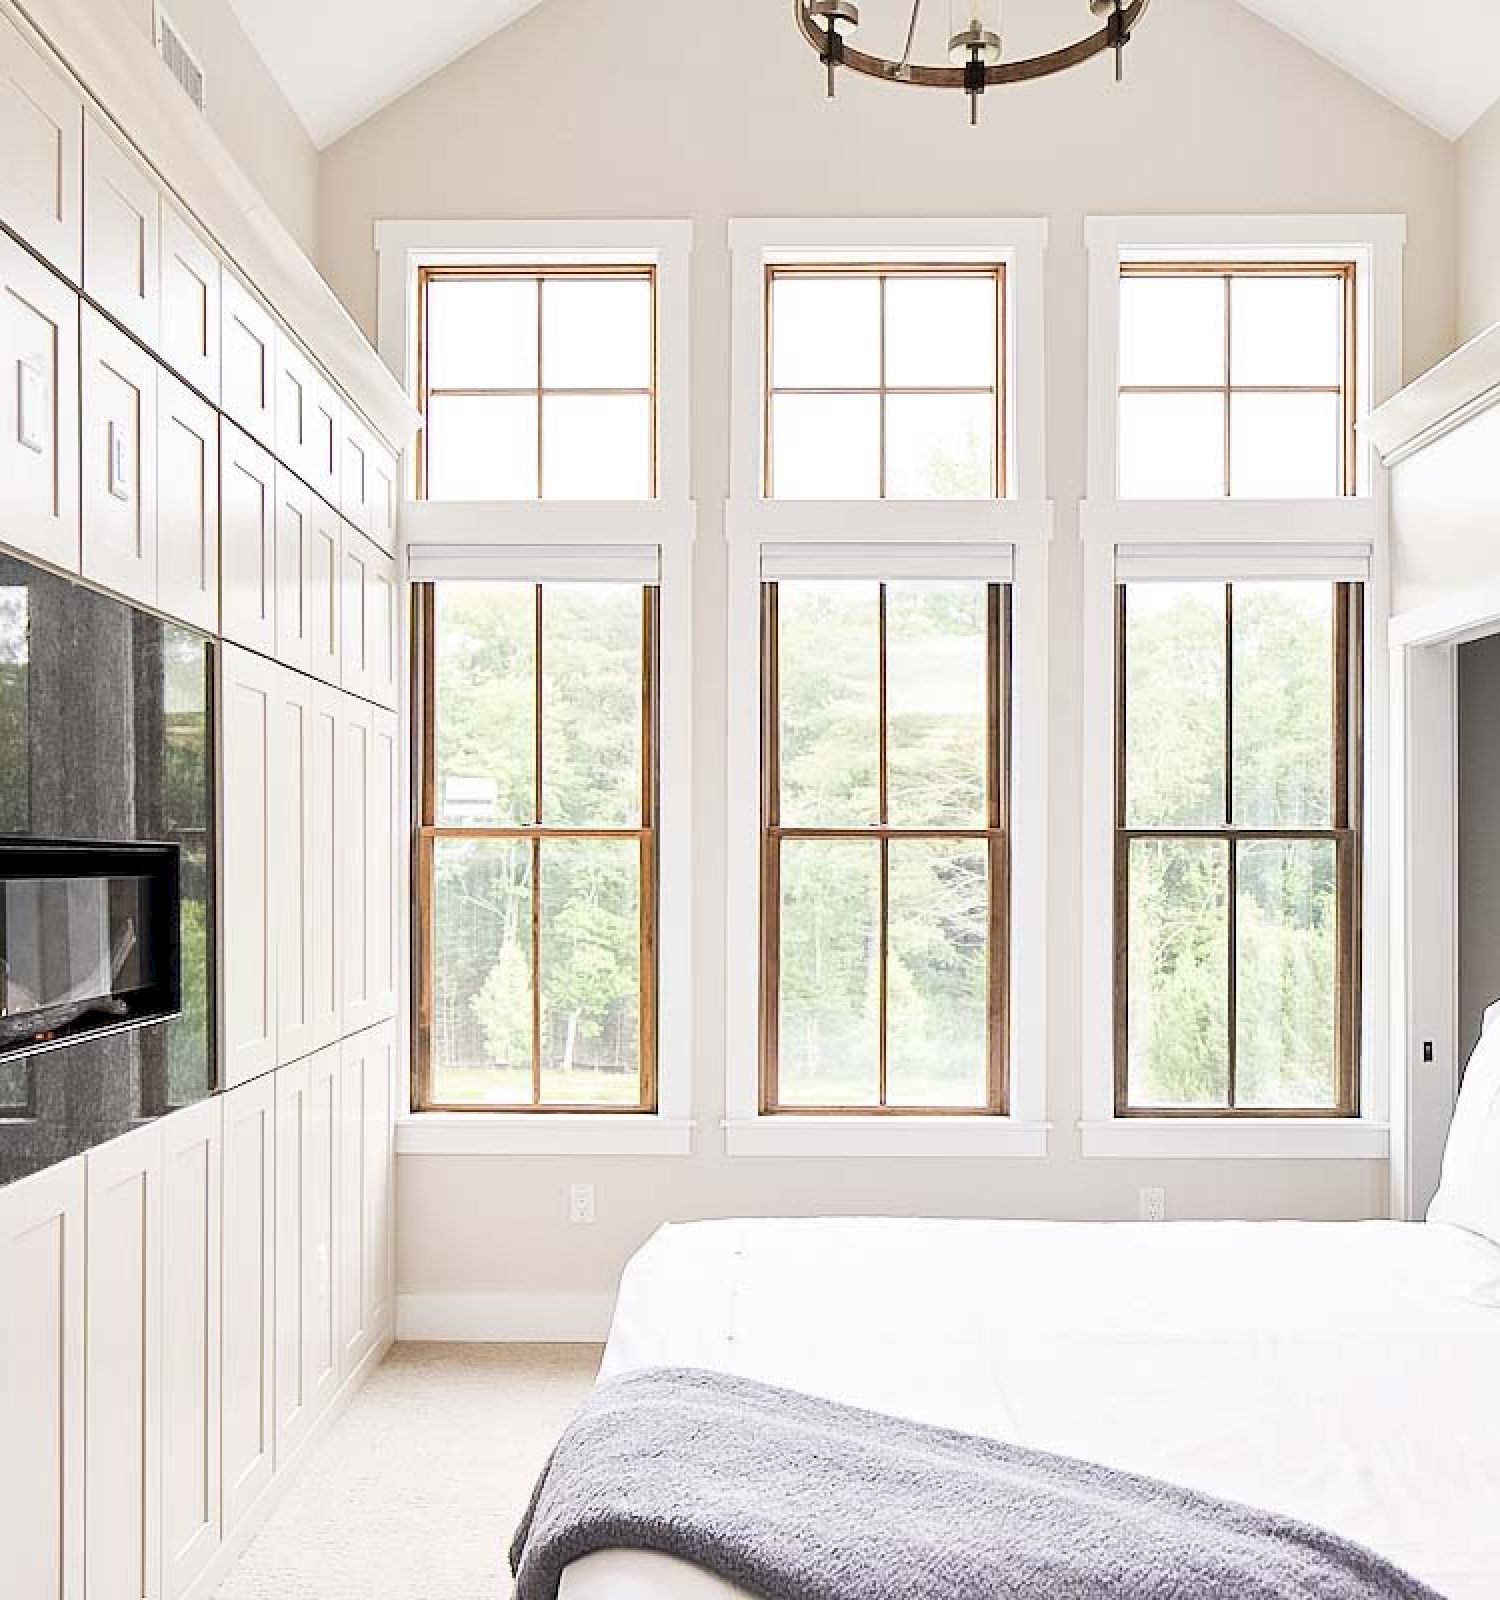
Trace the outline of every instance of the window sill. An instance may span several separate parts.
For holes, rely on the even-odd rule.
[[[1019,1123],[1000,1117],[957,1117],[761,1116],[724,1122],[726,1153],[732,1157],[901,1157],[974,1158],[1003,1157],[1038,1159],[1047,1156],[1049,1123]]]
[[[1390,1130],[1386,1124],[1351,1119],[1203,1118],[1119,1118],[1079,1123],[1084,1158],[1387,1160],[1390,1152]]]
[[[434,1113],[411,1113],[396,1122],[395,1141],[397,1156],[685,1156],[691,1154],[694,1122],[647,1115],[469,1113]]]

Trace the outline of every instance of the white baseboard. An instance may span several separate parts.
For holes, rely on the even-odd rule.
[[[598,1343],[607,1337],[615,1303],[611,1294],[501,1294],[413,1293],[397,1296],[397,1338],[404,1341],[481,1342]]]

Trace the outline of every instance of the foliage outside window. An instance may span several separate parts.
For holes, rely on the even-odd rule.
[[[981,581],[794,580],[763,585],[762,1112],[1004,1113],[1007,1107],[1008,761],[1009,589]]]
[[[1362,589],[1357,585],[1325,582],[1136,582],[1118,588],[1116,1108],[1118,1115],[1356,1115],[1359,1015]]]
[[[765,451],[765,491],[768,497],[802,499],[985,499],[1005,495],[1003,354],[1005,273],[1002,267],[952,265],[937,267],[781,266],[768,268]]]
[[[656,753],[657,589],[632,583],[451,582],[420,586],[422,742],[419,878],[419,1004],[415,1104],[421,1109],[650,1111],[655,1109],[655,924],[657,893],[657,772]]]

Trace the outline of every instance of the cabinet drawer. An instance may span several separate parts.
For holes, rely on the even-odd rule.
[[[155,181],[90,114],[85,119],[84,180],[84,288],[94,300],[153,349],[159,345],[161,278],[161,199]]]
[[[161,355],[166,363],[198,392],[217,404],[220,398],[221,268],[216,253],[169,202],[162,201]]]
[[[276,343],[277,331],[274,317],[239,279],[226,270],[221,278],[221,403],[223,411],[266,448],[276,447],[275,411]]]
[[[218,418],[214,408],[170,373],[158,372],[158,435],[157,605],[161,610],[208,633],[217,633],[219,626],[219,479]]]
[[[30,44],[6,17],[0,15],[0,151],[0,219],[76,285],[82,278],[82,240],[83,100],[77,88]]]
[[[81,328],[82,416],[82,572],[91,580],[146,605],[156,605],[157,523],[157,368],[154,359],[89,306],[83,306]]]

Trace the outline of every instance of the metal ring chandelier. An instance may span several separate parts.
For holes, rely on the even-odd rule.
[[[1004,61],[1000,20],[1002,0],[950,0],[949,54],[955,64],[940,66],[912,62],[911,57],[924,0],[914,0],[903,57],[893,60],[854,49],[848,41],[861,20],[856,0],[793,0],[798,27],[826,67],[828,98],[835,97],[837,69],[843,68],[884,82],[961,90],[970,97],[970,122],[977,125],[980,97],[988,88],[1054,75],[1114,51],[1116,81],[1123,79],[1123,53],[1151,0],[1087,0],[1090,12],[1105,23],[1101,29],[1073,43],[1047,53],[1010,61]]]

